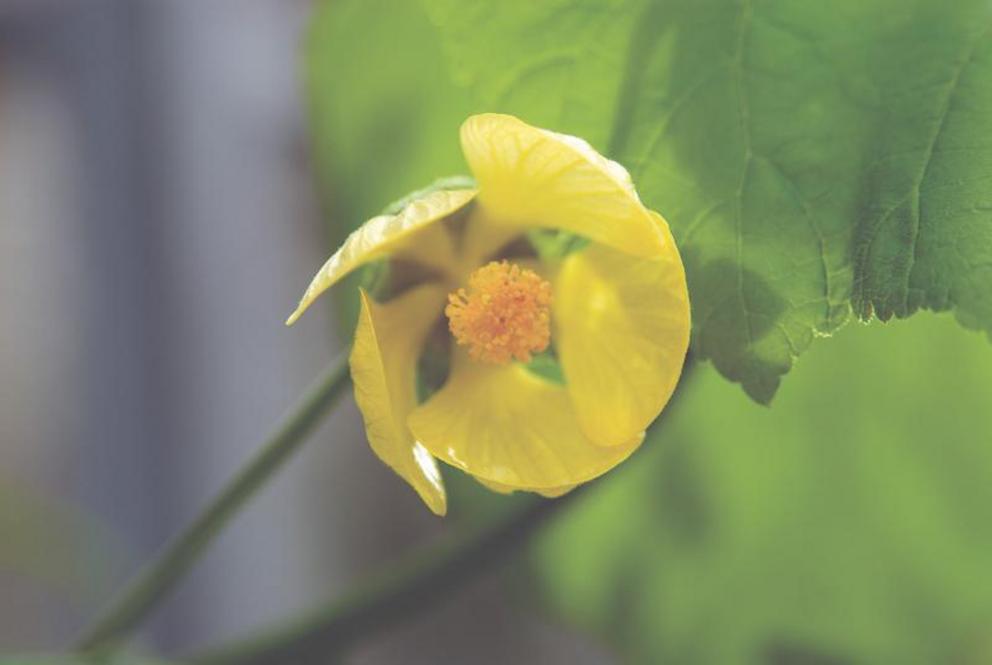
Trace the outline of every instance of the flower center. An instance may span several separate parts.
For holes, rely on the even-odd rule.
[[[524,362],[530,361],[532,353],[546,350],[550,340],[550,319],[551,285],[534,272],[504,261],[491,262],[470,274],[468,286],[450,294],[445,313],[449,320],[449,327],[458,344],[469,347],[469,356],[475,360],[496,364],[504,364],[514,359]]]

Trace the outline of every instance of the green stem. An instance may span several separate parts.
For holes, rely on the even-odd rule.
[[[347,647],[437,602],[483,571],[520,549],[539,528],[586,491],[587,485],[555,500],[531,498],[509,516],[466,533],[450,533],[439,543],[423,548],[360,583],[336,600],[258,636],[210,650],[182,661],[188,665],[281,665],[286,662],[300,665],[332,662]],[[669,417],[693,370],[692,357],[687,357],[679,385],[663,415],[650,426],[653,432]]]
[[[287,623],[271,632],[195,656],[185,662],[195,665],[259,665],[273,663],[299,664],[337,662],[332,658],[346,647],[397,622],[434,602],[518,548],[551,516],[573,500],[570,496],[552,501],[530,497],[522,508],[486,527],[467,534],[450,533],[441,542],[424,548],[357,585],[335,602]]]
[[[160,600],[170,592],[197,560],[211,542],[248,500],[298,448],[321,418],[335,402],[349,381],[347,361],[342,357],[326,370],[256,454],[196,520],[191,524],[148,565],[139,574],[110,605],[77,642],[75,650],[91,654],[101,654],[110,650],[133,630]]]

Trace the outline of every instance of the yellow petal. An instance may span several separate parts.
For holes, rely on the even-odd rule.
[[[483,114],[470,117],[461,127],[461,140],[466,159],[478,183],[480,207],[496,221],[509,225],[542,226],[567,230],[638,256],[648,256],[660,250],[663,240],[648,211],[639,200],[626,170],[620,165],[605,158],[580,139],[533,127],[512,116],[495,114]]]
[[[475,196],[475,190],[443,190],[434,192],[411,203],[397,215],[383,215],[372,218],[352,233],[316,274],[296,309],[286,323],[291,326],[317,297],[353,270],[367,263],[394,253],[402,253],[430,265],[448,266],[453,262],[453,250],[450,238],[444,229],[433,225],[467,205]]]
[[[557,498],[566,494],[575,488],[577,486],[575,485],[562,486],[564,487],[539,489],[533,490],[548,498]]]
[[[410,484],[434,513],[444,515],[446,511],[446,497],[438,467],[430,453],[414,440],[406,424],[407,417],[416,405],[416,366],[419,352],[430,329],[439,316],[445,297],[444,289],[436,285],[425,285],[412,290],[383,305],[373,302],[365,292],[361,291],[361,310],[350,359],[356,401],[362,413],[369,442],[377,456]]]
[[[594,444],[581,431],[568,395],[563,387],[535,376],[520,364],[488,365],[472,361],[461,348],[454,352],[451,376],[443,388],[411,413],[408,423],[413,434],[434,456],[482,480],[510,490],[553,492],[587,481],[605,472],[626,458],[641,444],[643,433],[621,446],[605,447]]]
[[[684,270],[679,254],[664,221],[657,216],[666,239],[664,250],[653,259],[638,259],[596,243],[565,258],[556,280],[552,310],[556,344],[564,376],[582,429],[589,438],[602,445],[619,445],[643,430],[657,417],[670,397],[679,379],[689,341],[690,313]]]
[[[578,485],[568,485],[568,486],[552,488],[528,488],[521,491],[531,491],[541,495],[547,498],[557,498],[569,492]],[[515,488],[479,478],[475,479],[489,489],[500,494],[509,494],[522,489],[520,488]]]

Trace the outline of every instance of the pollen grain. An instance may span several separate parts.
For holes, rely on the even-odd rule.
[[[450,294],[445,313],[449,320],[449,327],[458,344],[467,346],[471,359],[494,364],[505,364],[513,359],[528,363],[532,354],[546,349],[550,341],[550,308],[552,296],[551,284],[534,272],[503,260],[490,263],[478,269],[470,275],[467,289],[462,288]]]

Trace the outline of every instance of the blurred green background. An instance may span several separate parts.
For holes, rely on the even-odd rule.
[[[988,566],[992,535],[987,509],[992,499],[992,414],[987,407],[992,399],[992,350],[981,336],[962,330],[947,316],[922,315],[911,322],[851,326],[810,350],[784,385],[771,408],[759,407],[708,367],[693,379],[668,426],[612,478],[607,478],[544,535],[533,557],[542,587],[555,611],[600,635],[636,663],[988,663],[992,657],[992,588]]]

